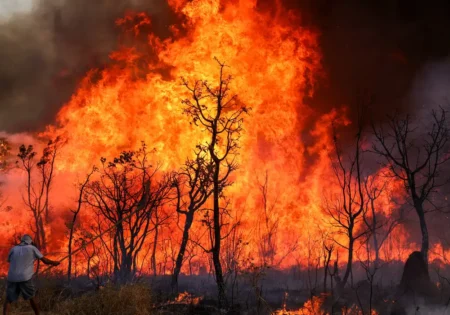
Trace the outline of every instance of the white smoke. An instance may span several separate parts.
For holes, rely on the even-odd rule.
[[[0,0],[0,23],[8,20],[14,18],[15,15],[18,14],[28,13],[32,11],[36,4],[36,0]]]

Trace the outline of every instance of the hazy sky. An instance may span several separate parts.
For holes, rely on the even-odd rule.
[[[0,21],[3,20],[11,18],[15,13],[22,13],[31,11],[36,1],[37,0],[0,0]]]

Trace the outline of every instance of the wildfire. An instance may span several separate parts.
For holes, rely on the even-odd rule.
[[[308,133],[303,126],[311,110],[302,102],[305,96],[311,95],[317,76],[320,72],[320,55],[316,34],[297,25],[298,16],[279,7],[275,14],[258,10],[257,1],[234,1],[223,3],[212,1],[170,1],[171,6],[183,17],[183,25],[171,27],[173,34],[169,39],[161,39],[151,33],[146,37],[145,50],[123,45],[119,50],[111,54],[112,65],[104,70],[95,69],[89,72],[68,104],[59,112],[56,125],[48,127],[45,136],[64,135],[68,141],[60,156],[59,173],[82,172],[98,161],[100,156],[112,157],[124,149],[136,149],[143,140],[150,147],[155,148],[155,159],[165,171],[177,169],[192,153],[196,145],[204,141],[205,135],[199,128],[195,128],[183,114],[181,102],[188,94],[181,82],[181,77],[191,81],[200,79],[215,82],[218,76],[216,57],[227,65],[226,70],[233,78],[231,90],[238,95],[241,102],[253,110],[244,123],[245,130],[240,141],[239,168],[229,194],[233,201],[233,208],[243,212],[242,222],[249,229],[256,224],[255,210],[261,208],[258,184],[267,172],[270,179],[270,200],[276,203],[274,215],[278,216],[284,231],[278,235],[277,242],[287,244],[293,243],[292,235],[296,235],[302,227],[313,226],[313,222],[321,213],[317,201],[321,188],[316,176],[321,176],[320,172],[306,184],[299,181],[300,176],[307,176],[307,167],[304,157],[305,147],[301,140],[301,133]],[[141,28],[152,23],[145,14],[129,13],[117,22],[125,29],[125,36],[137,36],[136,41],[141,39]],[[327,160],[318,159],[316,167],[323,169]],[[280,256],[285,255],[280,248]]]
[[[216,58],[227,65],[226,72],[233,77],[230,89],[237,94],[241,103],[253,110],[245,119],[238,159],[239,168],[233,176],[234,183],[227,192],[231,217],[240,218],[248,256],[253,256],[260,251],[258,245],[264,237],[259,230],[263,216],[278,227],[264,253],[273,252],[272,263],[280,268],[306,262],[308,248],[304,246],[309,238],[320,239],[324,217],[321,206],[324,189],[333,190],[329,179],[333,176],[328,155],[333,140],[330,134],[330,121],[339,120],[341,124],[349,124],[344,112],[334,110],[318,119],[312,131],[305,126],[315,111],[304,103],[304,98],[313,94],[317,78],[322,74],[318,34],[299,25],[299,14],[288,11],[278,4],[269,12],[258,7],[257,0],[220,1],[216,0],[168,0],[169,4],[178,15],[180,23],[169,27],[173,35],[163,39],[151,32],[151,19],[144,13],[128,13],[116,22],[116,26],[123,29],[119,49],[110,54],[111,63],[103,69],[91,69],[81,82],[70,100],[58,113],[56,123],[48,127],[40,136],[47,138],[63,137],[67,142],[61,149],[55,166],[60,184],[54,187],[51,193],[61,199],[74,196],[76,192],[68,189],[82,175],[86,174],[101,157],[112,158],[124,150],[137,150],[143,141],[154,150],[154,161],[162,172],[177,170],[187,158],[192,158],[195,147],[206,140],[205,132],[191,124],[183,113],[182,102],[189,95],[180,78],[188,81],[201,80],[213,83],[217,81],[218,73]],[[53,239],[65,240],[66,225],[60,223],[66,219],[64,208],[54,207],[53,214],[54,219],[48,232]],[[165,237],[158,258],[173,256],[173,248],[181,234],[174,223],[161,232],[171,236],[170,241]],[[64,241],[52,242],[50,252],[65,252],[68,244]],[[84,212],[81,217],[86,225],[95,218]],[[392,241],[406,238],[404,231],[398,230]],[[198,257],[193,272],[198,272],[208,263],[199,263]],[[308,146],[301,140],[305,136],[312,138],[314,144]],[[98,257],[88,257],[97,268],[101,268]],[[261,196],[261,187],[266,177],[265,196]],[[160,273],[170,273],[171,268],[160,268]],[[75,269],[81,272],[86,267],[76,265]],[[392,183],[395,192],[403,188]],[[197,221],[193,227],[194,232],[199,225]],[[383,211],[392,211],[389,205]],[[313,300],[311,306],[321,301]],[[390,204],[384,198],[381,203]]]
[[[322,310],[322,306],[324,301],[324,297],[313,297],[313,298],[307,301],[300,309],[296,310],[288,310],[286,309],[286,305],[284,304],[282,309],[274,312],[273,315],[327,315],[327,313]]]
[[[287,310],[285,304],[282,309],[274,312],[273,315],[327,315],[331,314],[323,309],[324,305],[324,297],[313,296],[314,297],[305,302],[305,303],[300,309],[294,310]],[[343,315],[361,315],[365,314],[358,306],[354,305],[348,308],[346,307],[342,308],[341,313]],[[372,310],[369,315],[377,315],[379,314],[376,310]]]
[[[187,292],[182,292],[184,293],[179,293],[178,295],[172,303],[178,303],[183,304],[196,305],[201,301],[202,297],[196,297]]]

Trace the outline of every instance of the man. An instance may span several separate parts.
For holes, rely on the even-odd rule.
[[[32,238],[28,235],[23,235],[20,244],[12,248],[8,256],[8,262],[10,263],[7,281],[6,298],[3,310],[3,315],[8,315],[10,304],[18,299],[21,294],[25,300],[29,300],[32,308],[35,314],[39,315],[39,309],[35,298],[36,290],[32,279],[34,272],[34,264],[35,260],[40,260],[46,264],[55,266],[59,265],[59,262],[45,258],[37,248],[32,244]]]

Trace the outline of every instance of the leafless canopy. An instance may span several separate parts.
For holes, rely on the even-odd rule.
[[[221,242],[223,238],[222,229],[226,224],[224,220],[227,213],[226,208],[227,200],[224,207],[220,205],[220,198],[224,199],[224,189],[231,184],[229,176],[237,167],[236,158],[239,147],[239,139],[242,132],[243,116],[249,109],[241,103],[236,94],[231,94],[231,87],[232,77],[224,75],[225,65],[216,59],[219,66],[219,73],[218,84],[214,86],[205,81],[196,81],[192,84],[183,78],[183,83],[191,96],[183,101],[185,114],[189,116],[195,125],[205,129],[209,139],[205,144],[209,157],[212,161],[213,207],[212,212],[212,220],[207,212],[203,221],[210,231],[211,248],[206,251],[212,253],[217,285],[219,293],[219,306],[226,304],[225,285],[220,258]]]
[[[428,229],[424,214],[439,207],[433,203],[432,196],[441,186],[447,182],[447,178],[443,178],[441,173],[442,167],[450,158],[448,153],[449,131],[445,110],[442,108],[431,111],[431,119],[425,131],[418,127],[419,122],[413,119],[410,115],[402,116],[398,114],[389,117],[387,127],[373,125],[372,130],[377,141],[371,150],[381,157],[381,164],[389,170],[388,176],[400,179],[404,184],[413,206],[419,218],[422,235],[422,245],[421,252],[427,262],[428,256],[429,242]],[[426,207],[425,202],[429,203],[433,207]]]
[[[63,139],[58,137],[54,140],[50,140],[47,145],[43,150],[41,157],[36,159],[37,154],[32,145],[26,146],[22,144],[19,149],[17,165],[26,172],[26,191],[23,197],[24,202],[32,213],[33,217],[32,229],[35,234],[35,242],[43,250],[45,250],[47,240],[45,232],[44,225],[49,219],[49,196],[54,175],[54,169],[56,158],[60,148],[64,143]]]
[[[149,163],[149,153],[144,143],[142,148],[136,152],[126,151],[109,163],[105,158],[101,158],[101,165],[98,170],[98,179],[91,181],[87,186],[85,190],[86,203],[95,210],[100,219],[97,233],[101,235],[104,230],[111,225],[115,227],[111,232],[108,239],[100,238],[113,259],[115,276],[118,281],[129,281],[136,271],[136,266],[137,257],[142,248],[147,237],[152,229],[152,217],[157,208],[162,206],[166,201],[171,188],[169,177],[159,173],[157,168],[152,167]]]
[[[357,230],[360,221],[362,222],[365,209],[364,179],[362,173],[362,151],[361,147],[363,127],[362,122],[363,116],[363,112],[361,111],[358,121],[357,129],[351,153],[347,155],[344,154],[337,137],[336,125],[333,122],[334,146],[334,151],[330,158],[332,163],[332,167],[339,187],[339,193],[333,196],[325,201],[325,210],[332,219],[332,225],[337,228],[340,233],[346,236],[348,244],[343,244],[335,240],[336,243],[348,251],[347,267],[343,280],[343,285],[346,284],[352,272],[353,252],[356,241],[368,233],[368,229]]]

